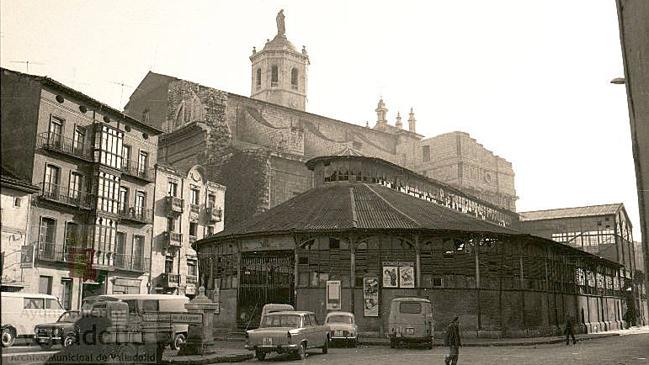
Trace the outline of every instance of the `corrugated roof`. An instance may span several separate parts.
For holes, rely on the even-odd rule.
[[[623,205],[622,203],[617,203],[613,204],[608,204],[596,205],[581,207],[564,208],[554,209],[523,212],[519,213],[521,221],[528,221],[543,220],[565,218],[572,218],[592,216],[612,215],[616,214]]]
[[[332,231],[358,229],[374,230],[393,229],[447,230],[456,231],[500,233],[509,234],[520,234],[520,232],[477,219],[437,204],[419,199],[383,186],[357,183],[337,183],[325,185],[312,189],[246,221],[220,232],[214,238],[286,232]]]

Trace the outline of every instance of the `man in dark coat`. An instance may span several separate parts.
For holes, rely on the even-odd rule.
[[[461,342],[459,328],[459,318],[457,315],[449,325],[448,325],[444,341],[444,345],[449,347],[449,354],[445,356],[445,365],[456,365],[458,361],[459,355],[459,347],[461,346]]]
[[[573,344],[576,344],[576,340],[574,334],[572,321],[570,317],[567,317],[565,326],[564,333],[566,336],[566,345],[569,345],[570,341],[570,337],[572,338]]]

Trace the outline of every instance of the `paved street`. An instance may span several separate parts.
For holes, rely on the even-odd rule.
[[[649,333],[644,333],[584,341],[574,346],[568,346],[556,344],[531,346],[475,347],[465,347],[461,349],[460,364],[614,364],[649,364]],[[356,349],[350,348],[331,348],[328,354],[324,355],[315,350],[310,352],[306,361],[312,364],[338,364],[369,365],[402,363],[410,365],[423,365],[442,364],[446,348],[439,347],[429,350],[413,348],[391,349],[386,346],[362,346]],[[2,364],[43,364],[45,357],[53,351],[44,352],[33,346],[19,346],[3,351]],[[272,364],[294,364],[299,362],[286,355],[270,355],[265,362]],[[221,342],[221,346],[227,348],[242,348],[243,342]],[[256,359],[245,363],[259,363]],[[169,350],[167,354],[172,354]]]

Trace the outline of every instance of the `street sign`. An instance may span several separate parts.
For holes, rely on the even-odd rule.
[[[181,323],[194,324],[200,324],[204,321],[201,313],[186,313],[164,312],[157,312],[155,313],[143,313],[143,320],[149,322]]]

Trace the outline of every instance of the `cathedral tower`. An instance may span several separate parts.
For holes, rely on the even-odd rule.
[[[276,17],[278,33],[273,39],[267,42],[262,50],[258,52],[253,47],[253,52],[250,58],[252,64],[251,91],[251,98],[266,101],[296,109],[305,110],[306,105],[307,71],[309,60],[305,47],[299,53],[287,38],[285,32],[285,18],[282,9]]]

